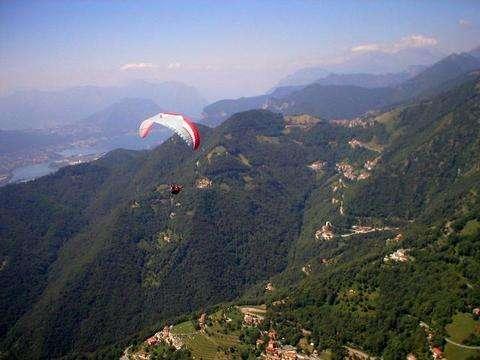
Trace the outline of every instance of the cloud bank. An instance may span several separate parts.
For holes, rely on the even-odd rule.
[[[389,44],[381,44],[377,43],[361,44],[353,47],[349,50],[354,53],[368,52],[379,51],[387,53],[395,53],[401,50],[409,48],[420,48],[436,46],[438,44],[438,40],[435,38],[417,34],[414,34],[404,37],[399,40]]]
[[[126,71],[131,70],[138,70],[155,68],[155,65],[151,63],[140,62],[138,63],[128,63],[122,66],[121,69],[122,70]]]

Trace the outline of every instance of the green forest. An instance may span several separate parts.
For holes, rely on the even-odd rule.
[[[267,304],[265,329],[274,328],[285,345],[298,346],[307,329],[308,339],[318,351],[329,351],[334,358],[341,358],[350,346],[384,359],[405,359],[411,352],[419,359],[429,359],[431,346],[447,349],[455,316],[471,316],[473,309],[480,307],[480,79],[477,72],[428,96],[365,114],[348,126],[324,118],[296,116],[309,112],[308,107],[288,116],[266,110],[251,110],[235,114],[216,128],[200,127],[204,140],[199,152],[191,152],[176,135],[152,151],[115,150],[95,162],[65,168],[34,181],[0,187],[0,357],[6,359],[117,359],[130,344],[138,344],[167,324],[178,324],[222,304]],[[228,331],[237,331],[244,352],[231,350],[245,359],[255,355],[253,344],[260,335],[258,329],[224,328]],[[152,359],[189,359],[190,351],[175,351],[163,345],[152,350]],[[186,187],[179,195],[171,196],[168,185],[174,181]],[[479,344],[479,334],[472,332],[461,339],[467,345]],[[266,282],[273,284],[273,290],[265,291]]]

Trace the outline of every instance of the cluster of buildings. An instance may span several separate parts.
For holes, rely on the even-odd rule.
[[[444,358],[442,349],[437,346],[435,346],[433,342],[434,336],[434,335],[430,328],[426,323],[420,321],[420,325],[426,333],[427,335],[427,339],[429,347],[429,349],[432,355],[433,359],[438,360],[440,360]]]
[[[171,230],[165,230],[167,231],[162,231],[157,234],[156,238],[158,242],[163,243],[169,243],[172,241],[173,233]]]
[[[353,139],[349,141],[348,140],[348,144],[354,149],[358,147],[364,147],[364,144],[363,143],[356,139]]]
[[[312,163],[307,166],[312,170],[316,172],[320,171],[324,169],[327,163],[324,161],[316,161]]]
[[[319,119],[313,116],[307,114],[304,114],[300,115],[294,115],[286,116],[284,117],[285,123],[285,128],[287,129],[292,127],[296,127],[304,129],[307,129],[311,127],[320,121]]]
[[[286,345],[288,346],[280,346],[277,339],[277,334],[274,330],[270,330],[268,334],[269,340],[265,350],[265,360],[298,360],[296,349],[292,346]]]
[[[332,226],[330,222],[327,221],[322,227],[315,232],[315,238],[318,240],[330,240],[334,238],[333,226]]]
[[[364,118],[356,117],[358,118],[350,119],[336,119],[330,120],[330,123],[336,125],[350,128],[359,127],[365,128],[373,125],[374,124],[374,120],[370,118]]]
[[[475,307],[472,311],[472,315],[475,317],[473,318],[480,318],[480,309],[478,306],[476,309]]]
[[[377,164],[380,159],[380,157],[378,157],[376,158],[371,160],[367,160],[364,165],[364,168],[369,171],[372,171],[373,169]]]
[[[171,330],[173,326],[165,326],[162,331],[157,332],[156,334],[146,340],[147,345],[152,346],[154,346],[161,342],[163,342],[173,347],[177,350],[181,349],[184,345],[181,339],[175,336],[171,331]]]
[[[410,260],[410,256],[407,254],[408,250],[409,249],[399,249],[395,251],[395,252],[384,257],[384,262],[394,261],[397,262],[406,262]]]
[[[353,166],[345,162],[341,162],[343,163],[337,163],[335,166],[336,170],[343,175],[346,179],[351,180],[361,180],[366,179],[370,177],[370,175],[367,171],[361,170],[358,175],[357,175],[354,170]]]
[[[274,291],[274,287],[272,283],[270,282],[268,282],[265,287],[265,291],[270,292]]]
[[[198,323],[200,331],[205,331],[206,325],[207,316],[206,313],[202,313],[199,318],[198,321]]]
[[[264,320],[264,317],[258,315],[252,314],[244,314],[244,316],[243,321],[245,325],[250,326],[257,326],[262,324]]]
[[[343,163],[337,163],[335,166],[336,170],[340,173],[346,178],[350,180],[354,180],[358,177],[354,174],[354,170],[353,166],[345,162],[341,162]]]
[[[306,275],[310,275],[310,274],[312,271],[311,265],[309,264],[306,265],[302,267],[302,272],[306,274]]]
[[[207,189],[211,187],[212,187],[212,182],[210,179],[206,178],[201,178],[196,180],[196,187],[199,189]]]
[[[403,238],[403,234],[402,233],[398,233],[394,238],[390,238],[386,240],[386,244],[389,245],[396,244],[400,242]]]

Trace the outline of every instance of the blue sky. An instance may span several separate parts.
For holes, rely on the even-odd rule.
[[[383,1],[367,0],[359,1],[143,1],[0,1],[0,92],[26,87],[49,88],[83,84],[114,84],[134,78],[145,78],[161,80],[179,80],[195,85],[209,97],[221,97],[221,93],[238,95],[263,91],[289,72],[307,65],[320,65],[348,57],[356,49],[362,51],[384,51],[391,52],[400,47],[429,47],[446,53],[467,50],[480,44],[480,1]]]

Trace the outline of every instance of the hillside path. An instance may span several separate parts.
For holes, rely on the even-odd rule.
[[[480,346],[472,346],[460,344],[451,340],[447,338],[445,338],[446,342],[447,342],[453,345],[467,349],[476,350],[480,350]]]

